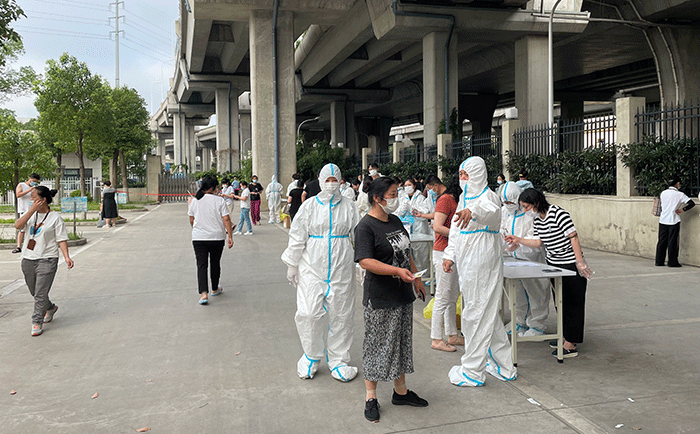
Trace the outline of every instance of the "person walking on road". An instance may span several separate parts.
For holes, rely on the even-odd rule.
[[[249,186],[250,195],[251,211],[250,211],[252,223],[254,225],[260,225],[260,206],[261,198],[260,193],[264,191],[263,187],[258,181],[258,177],[255,175],[253,175],[252,180]]]
[[[17,199],[17,212],[19,217],[25,214],[30,208],[32,201],[31,193],[40,181],[41,176],[33,172],[26,181],[18,184],[15,191],[15,195]],[[22,250],[22,246],[24,238],[24,232],[20,231],[17,236],[17,246],[11,253],[20,253]]]
[[[368,421],[377,422],[380,417],[376,388],[379,381],[394,381],[392,404],[426,407],[429,403],[407,388],[405,376],[414,372],[412,348],[413,316],[413,303],[417,295],[425,300],[425,292],[421,279],[415,277],[416,267],[412,258],[410,237],[399,217],[392,214],[399,206],[397,183],[389,176],[366,181],[363,186],[372,209],[362,218],[355,231],[355,259],[366,272],[363,298],[365,331],[363,347],[363,370],[366,390],[364,416]]]
[[[248,183],[245,181],[241,181],[240,184],[242,191],[240,195],[234,195],[234,198],[241,201],[241,211],[237,228],[236,234],[238,235],[242,234],[244,222],[247,226],[248,230],[243,235],[252,235],[252,225],[250,216],[251,206],[250,191],[248,187]]]
[[[233,245],[233,238],[231,222],[228,208],[223,198],[215,193],[219,182],[214,178],[206,176],[202,180],[201,186],[189,206],[188,213],[192,231],[192,242],[196,258],[198,289],[200,296],[199,305],[208,305],[208,263],[211,264],[210,276],[212,287],[212,295],[216,296],[222,293],[223,289],[220,283],[221,267],[220,262],[226,239],[229,250]]]
[[[351,381],[357,374],[358,368],[350,365],[350,348],[352,344],[354,325],[353,321],[355,294],[353,251],[354,229],[359,221],[359,214],[353,202],[343,197],[339,191],[340,169],[334,164],[326,164],[319,173],[319,181],[323,190],[312,199],[303,203],[296,214],[289,232],[288,248],[282,253],[282,260],[288,267],[287,277],[291,284],[297,288],[297,307],[295,321],[304,353],[297,363],[297,373],[301,379],[312,379],[319,368],[321,359],[325,356],[332,377],[343,382]],[[328,313],[327,339],[324,339],[325,327],[322,317]]]
[[[49,294],[58,267],[59,249],[62,253],[68,269],[73,268],[74,263],[69,254],[67,243],[68,237],[64,222],[59,213],[51,210],[50,205],[58,190],[51,190],[43,186],[37,186],[31,192],[33,203],[27,212],[15,222],[15,228],[24,230],[27,235],[23,246],[21,267],[30,293],[34,298],[34,308],[32,318],[31,336],[40,336],[43,332],[43,324],[51,322],[59,307],[50,301]]]
[[[679,215],[693,208],[696,204],[686,195],[680,191],[680,178],[674,175],[667,183],[668,188],[662,192],[660,196],[661,206],[661,214],[659,220],[659,226],[658,239],[656,249],[655,266],[664,266],[666,259],[667,250],[668,252],[668,267],[682,267],[678,260],[679,250],[679,239],[681,219]]]

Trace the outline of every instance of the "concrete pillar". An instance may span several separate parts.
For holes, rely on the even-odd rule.
[[[437,137],[437,152],[438,162],[440,161],[440,157],[449,158],[448,154],[447,145],[451,143],[452,139],[451,134],[439,134]],[[441,164],[438,164],[437,176],[442,180],[444,184],[448,184],[445,178],[446,173],[445,173]]]
[[[273,96],[273,74],[272,11],[256,11],[251,12],[250,21],[250,54],[252,111],[252,170],[265,185],[270,182],[272,176],[275,172],[274,117]],[[296,172],[296,140],[295,85],[293,16],[291,12],[280,12],[278,16],[277,35],[277,72],[279,135],[279,153],[277,161],[279,169],[278,179],[287,180]]]
[[[393,160],[392,158],[393,163],[397,163],[401,161],[400,154],[401,150],[403,147],[403,142],[401,141],[397,141],[393,143],[392,154]]]
[[[485,94],[481,95],[459,95],[459,116],[458,116],[460,127],[466,118],[471,122],[472,130],[472,134],[477,135],[489,135],[491,131],[493,116],[495,110],[499,99],[498,95],[492,94]]]
[[[201,170],[203,171],[207,171],[211,169],[211,160],[210,149],[206,146],[201,148]]]
[[[379,152],[379,139],[377,136],[371,135],[369,136],[368,137],[368,149],[370,149],[369,155],[370,154],[375,154]],[[364,165],[363,168],[367,168],[367,165]],[[367,148],[362,148],[365,149]],[[370,163],[369,161],[368,164]]]
[[[355,102],[349,102],[345,104],[345,122],[346,140],[343,147],[349,150],[351,154],[355,153],[358,148],[357,141],[355,133],[357,129],[355,119]]]
[[[442,120],[449,118],[450,113],[445,113],[445,47],[448,37],[447,33],[434,33],[427,34],[423,39],[423,103],[424,125],[424,141],[426,145],[436,144],[439,125]],[[456,49],[457,37],[456,32],[451,38],[449,61],[449,111],[458,106],[458,54]]]
[[[646,101],[644,97],[626,97],[615,100],[616,105],[615,109],[617,126],[617,143],[626,144],[637,142],[639,139],[635,122],[635,114],[644,110]],[[624,197],[637,196],[636,185],[631,168],[627,167],[622,163],[618,153],[617,166],[617,197]]]
[[[215,91],[217,123],[216,134],[217,170],[221,172],[233,171],[239,156],[238,108],[238,89],[218,88]]]
[[[347,138],[348,136],[346,126],[346,105],[344,101],[333,101],[330,105],[331,140],[329,144],[333,147],[342,144],[342,147],[347,147]]]
[[[240,158],[247,158],[252,148],[251,113],[239,113],[239,140],[241,144],[240,149]],[[237,164],[236,170],[240,169],[240,163],[234,163],[234,167]]]
[[[370,163],[369,158],[370,153],[372,152],[371,148],[362,148],[361,152],[362,162],[362,170],[366,170],[368,167]]]
[[[523,126],[529,126],[548,123],[548,86],[547,82],[548,46],[548,36],[526,36],[515,41],[515,104],[519,112],[519,118]]]
[[[186,138],[185,129],[185,118],[184,114],[174,114],[173,119],[173,165],[179,165],[184,163],[184,158]]]
[[[165,139],[158,136],[158,145],[156,149],[156,155],[159,156],[164,157],[165,155]]]
[[[196,148],[195,127],[194,123],[187,122],[185,123],[186,127],[185,129],[186,135],[186,145],[184,154],[186,159],[185,163],[188,165],[188,173],[192,173],[196,172]]]
[[[514,132],[521,127],[522,122],[518,119],[513,119],[511,120],[505,120],[502,124],[502,159],[503,173],[506,177],[507,180],[516,180],[512,177],[518,173],[510,173],[508,169],[508,154],[515,152]]]
[[[151,155],[147,155],[146,166],[146,185],[147,191],[146,191],[149,195],[148,201],[157,200],[157,196],[156,196],[159,192],[159,176],[161,169],[161,160],[160,156]]]

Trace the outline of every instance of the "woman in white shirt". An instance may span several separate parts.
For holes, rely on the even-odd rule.
[[[211,262],[211,272],[210,277],[212,284],[212,296],[222,294],[223,289],[219,283],[221,271],[220,261],[223,252],[226,235],[228,235],[227,244],[229,249],[233,246],[232,229],[228,208],[223,198],[216,194],[216,189],[219,181],[211,177],[205,177],[202,181],[201,186],[189,206],[188,212],[190,223],[192,227],[192,242],[196,258],[197,268],[198,291],[201,297],[199,301],[200,306],[208,304],[208,262]]]
[[[50,190],[44,186],[36,186],[31,194],[33,203],[27,212],[15,222],[15,228],[24,231],[26,235],[23,243],[21,267],[29,290],[35,301],[32,319],[32,336],[38,336],[43,333],[42,324],[51,322],[58,307],[49,300],[49,294],[58,266],[58,253],[60,248],[69,270],[75,265],[69,255],[67,244],[68,238],[63,220],[59,214],[51,210],[49,206],[58,190]]]

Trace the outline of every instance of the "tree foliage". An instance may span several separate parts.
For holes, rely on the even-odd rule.
[[[94,159],[101,155],[105,146],[113,142],[114,121],[110,100],[110,87],[99,75],[93,75],[85,63],[79,61],[65,52],[58,61],[48,60],[45,76],[35,87],[36,99],[35,104],[40,116],[40,122],[45,130],[63,152],[74,152],[80,161],[81,195],[85,196],[85,177],[84,156]]]
[[[43,176],[51,175],[56,168],[50,151],[43,146],[35,132],[22,130],[22,125],[16,120],[13,112],[8,110],[0,109],[0,191],[4,194],[8,191],[13,190],[19,182],[27,179],[30,174],[36,172]]]
[[[10,43],[15,42],[20,42],[22,37],[9,25],[21,17],[26,17],[24,12],[14,0],[0,0],[0,66],[4,65],[3,64],[2,56],[3,57],[5,47]]]

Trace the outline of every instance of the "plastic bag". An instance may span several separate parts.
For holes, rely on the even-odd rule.
[[[456,309],[456,320],[457,328],[461,330],[461,311],[462,313],[461,301],[462,297],[461,296],[457,298]],[[423,316],[427,319],[431,319],[432,317],[433,308],[435,297],[431,298],[431,299],[423,310]]]

